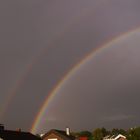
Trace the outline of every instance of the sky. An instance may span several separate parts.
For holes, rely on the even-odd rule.
[[[70,0],[26,0],[22,1],[18,0],[4,0],[0,2],[0,92],[0,123],[4,124],[7,129],[15,129],[20,128],[25,131],[30,131],[34,121],[44,102],[54,88],[59,84],[61,86],[49,103],[35,131],[36,133],[45,132],[53,128],[64,129],[68,125],[73,131],[86,130],[92,130],[97,127],[102,127],[111,128],[115,127],[124,128],[138,126],[140,122],[138,118],[140,117],[139,104],[139,83],[140,79],[139,74],[140,69],[139,62],[139,51],[140,25],[139,10],[140,1],[136,0]],[[60,84],[61,80],[78,64],[87,56],[92,53],[93,54],[74,71],[64,82]],[[99,49],[112,40],[116,40],[104,49]],[[98,54],[93,52],[99,48]]]

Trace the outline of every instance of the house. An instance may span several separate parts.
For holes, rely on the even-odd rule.
[[[103,140],[127,140],[125,136],[121,134],[117,134],[119,135],[114,135],[110,136],[110,135],[104,137]]]
[[[0,131],[0,140],[40,140],[42,139],[28,132],[20,132],[8,130],[3,130],[5,131]]]
[[[8,130],[2,130],[4,131],[0,131],[0,137],[1,139],[0,140],[2,139],[3,140],[40,140],[42,139],[28,132],[20,132]]]
[[[53,129],[48,132],[47,133],[43,135],[42,139],[45,140],[75,140],[75,137],[70,134],[69,128],[66,128],[66,131],[59,130]]]
[[[40,140],[42,139],[28,132],[16,131],[2,129],[1,125],[0,128],[0,140]]]

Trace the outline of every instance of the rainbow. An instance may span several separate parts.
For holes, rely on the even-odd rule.
[[[17,92],[24,83],[26,80],[26,79],[32,70],[34,65],[39,61],[40,57],[44,55],[45,55],[45,54],[49,48],[51,45],[52,47],[52,45],[54,41],[59,39],[63,36],[71,29],[72,25],[76,24],[85,17],[89,14],[93,12],[94,10],[95,9],[90,9],[86,7],[79,13],[77,13],[69,23],[65,25],[61,31],[55,33],[53,37],[49,39],[48,43],[45,45],[48,47],[41,48],[38,53],[37,55],[33,56],[32,57],[30,61],[26,64],[25,68],[21,74],[16,80],[11,88],[10,87],[6,94],[8,96],[6,96],[4,101],[5,101],[2,105],[0,109],[0,118],[1,120],[4,116],[4,115],[7,111],[10,104],[15,96],[16,96]],[[104,2],[103,0],[102,2]]]
[[[7,110],[7,109],[9,106],[12,100],[16,94],[17,91],[24,82],[25,80],[32,68],[32,65],[35,63],[31,62],[33,63],[28,63],[26,67],[28,68],[26,70],[22,72],[21,76],[18,78],[17,79],[14,84],[14,85],[8,92],[5,100],[7,100],[1,105],[0,118],[1,119],[2,119]]]
[[[105,50],[111,47],[112,47],[113,44],[129,37],[135,35],[135,33],[140,31],[140,28],[136,28],[132,30],[131,30],[117,36],[118,37],[113,38],[110,40],[106,42],[96,49],[94,49],[78,63],[69,71],[67,72],[54,88],[49,94],[46,98],[34,120],[31,127],[30,131],[33,133],[35,133],[37,129],[44,114],[48,107],[51,103],[53,99],[59,91],[65,84],[69,79],[72,76],[80,69],[85,66],[85,65],[89,60],[95,56],[100,52]]]

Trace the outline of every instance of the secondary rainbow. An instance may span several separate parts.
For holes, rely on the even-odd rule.
[[[72,25],[78,22],[89,13],[92,13],[90,12],[94,9],[90,10],[87,8],[86,8],[81,11],[83,12],[81,12],[76,15],[74,15],[73,19],[67,24],[66,24],[60,32],[56,32],[53,37],[49,39],[48,43],[45,45],[48,46],[40,49],[38,54],[34,56],[32,56],[31,60],[26,64],[25,68],[19,77],[18,77],[13,85],[13,87],[9,89],[9,90],[6,95],[7,95],[5,99],[5,102],[2,104],[0,114],[0,119],[2,119],[8,108],[13,99],[17,93],[17,92],[20,88],[22,84],[23,85],[26,80],[26,79],[31,71],[32,71],[33,67],[41,57],[45,55],[49,47],[52,46],[52,43],[59,39],[63,36],[71,29]]]
[[[48,107],[55,95],[59,92],[60,88],[62,88],[72,75],[77,72],[80,68],[84,67],[84,66],[88,60],[89,60],[93,57],[97,55],[99,52],[103,51],[108,48],[109,48],[116,42],[118,42],[132,35],[134,35],[134,33],[140,31],[140,28],[136,28],[134,29],[119,35],[116,37],[106,42],[102,45],[96,49],[93,49],[93,51],[91,51],[91,53],[86,56],[77,64],[69,71],[67,73],[58,83],[54,88],[49,94],[46,98],[43,104],[42,105],[41,109],[39,111],[34,120],[30,131],[33,133],[35,133],[44,114]]]

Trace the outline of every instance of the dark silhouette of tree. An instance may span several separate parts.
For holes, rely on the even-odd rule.
[[[79,131],[79,136],[83,136],[90,137],[92,136],[92,133],[88,131],[81,131],[80,133]]]
[[[105,136],[110,134],[109,130],[108,132],[104,127],[100,129],[102,130],[101,131],[104,138]]]
[[[135,127],[137,128],[132,128],[128,130],[127,136],[127,140],[140,140],[140,127]]]
[[[94,140],[102,140],[104,136],[103,135],[102,129],[98,128],[93,131],[93,136]]]
[[[113,128],[111,133],[112,135],[116,135],[120,133],[119,129],[115,128]]]

